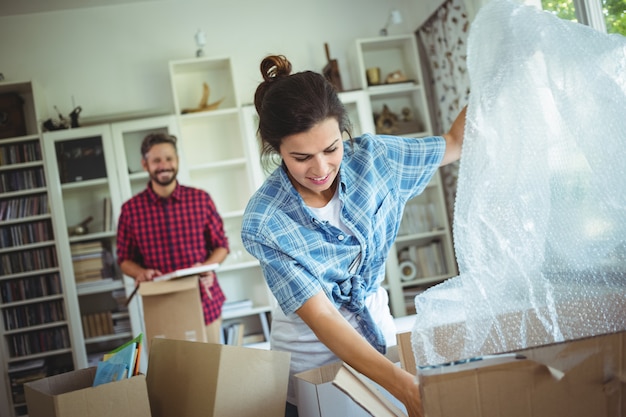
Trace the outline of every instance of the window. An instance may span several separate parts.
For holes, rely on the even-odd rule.
[[[626,0],[541,0],[543,9],[553,12],[560,18],[579,22],[595,28],[603,32],[621,34],[626,36]]]

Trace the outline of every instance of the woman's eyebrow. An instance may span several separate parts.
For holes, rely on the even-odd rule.
[[[340,139],[337,139],[327,147],[323,150],[326,151],[327,151],[335,146],[339,140]],[[293,152],[288,153],[291,155],[295,155],[306,156],[311,154],[293,151]]]

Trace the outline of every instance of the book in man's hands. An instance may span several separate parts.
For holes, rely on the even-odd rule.
[[[219,264],[215,263],[214,264],[202,265],[195,267],[186,268],[173,271],[172,272],[155,277],[152,281],[155,282],[168,280],[190,276],[199,274],[211,271],[215,271],[219,268]]]

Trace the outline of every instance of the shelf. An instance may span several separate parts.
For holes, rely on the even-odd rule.
[[[109,292],[120,289],[124,289],[124,283],[120,280],[112,280],[114,279],[107,280],[103,279],[102,282],[95,281],[90,283],[76,285],[77,291],[78,296],[96,294],[104,292]]]
[[[67,325],[68,324],[66,320],[61,320],[63,321],[59,321],[37,325],[30,326],[17,329],[7,330],[5,331],[5,335],[11,335],[18,334],[35,331],[49,329]]]
[[[108,183],[108,178],[96,178],[98,179],[84,180],[69,183],[65,183],[61,185],[62,190],[73,190],[77,189],[81,190],[85,188],[90,188],[106,186]]]
[[[54,294],[56,295],[51,295],[21,300],[20,301],[6,302],[0,305],[0,309],[3,309],[18,306],[33,304],[38,304],[43,302],[56,300],[63,299],[63,294]]]
[[[9,279],[15,279],[29,277],[31,276],[47,274],[56,272],[60,271],[58,267],[54,267],[50,268],[45,268],[36,270],[26,271],[20,273],[16,273],[9,275],[4,275],[0,276],[0,280]]]
[[[357,80],[359,91],[339,95],[345,102],[351,118],[357,117],[357,129],[367,131],[367,125],[371,126],[370,132],[415,138],[433,135],[429,109],[421,71],[420,60],[415,35],[410,35],[389,36],[356,40],[351,51],[351,68],[353,72],[353,79]],[[405,301],[405,290],[413,286],[430,286],[456,275],[457,271],[451,233],[440,174],[437,172],[419,195],[407,202],[398,234],[386,261],[386,275],[382,285],[389,292],[390,308],[395,318],[407,315],[407,305]],[[366,73],[368,68],[379,68],[381,83],[369,86]],[[388,82],[387,75],[399,72],[404,78],[396,82]],[[362,123],[366,117],[370,118],[369,123]]]
[[[85,338],[85,344],[94,344],[113,341],[117,341],[120,339],[131,339],[134,335],[130,332],[123,332],[119,333],[111,334],[90,338]]]
[[[0,194],[0,199],[8,199],[13,197],[17,197],[25,195],[40,194],[47,192],[47,189],[44,187],[37,187],[39,188],[35,188],[26,190],[7,192]]]
[[[31,162],[27,162],[8,164],[4,164],[0,165],[0,171],[11,171],[15,170],[31,168],[36,167],[42,167],[44,162],[40,161],[33,161]]]
[[[421,233],[405,235],[399,235],[396,239],[397,246],[400,247],[412,244],[422,244],[444,237],[450,232],[444,229],[440,229],[432,231]]]
[[[223,320],[230,320],[238,318],[243,317],[265,313],[271,312],[271,307],[267,306],[262,307],[256,307],[240,310],[235,310],[231,312],[224,312],[223,316]]]
[[[53,246],[55,245],[55,241],[43,241],[41,242],[33,243],[21,245],[7,247],[0,249],[0,253],[5,253],[19,251],[24,251],[39,248]]]
[[[10,363],[20,362],[22,361],[48,357],[72,352],[72,348],[65,348],[61,349],[57,349],[44,352],[40,353],[27,355],[20,357],[7,358],[7,362]]]

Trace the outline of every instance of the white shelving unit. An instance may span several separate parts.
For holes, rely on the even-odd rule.
[[[162,115],[115,122],[110,124],[112,142],[115,155],[115,163],[117,175],[119,182],[119,199],[120,205],[116,207],[115,212],[120,214],[122,204],[135,195],[146,189],[150,180],[149,175],[142,167],[141,143],[147,135],[153,133],[163,133],[173,135],[178,138],[179,132],[175,117],[171,115]],[[142,297],[134,296],[128,305],[130,316],[131,329],[136,329],[135,333],[141,332],[146,335],[143,313]],[[123,274],[123,280],[127,296],[131,295],[135,287],[134,279]],[[147,371],[147,358],[144,354],[141,358],[140,371],[144,373]]]
[[[226,310],[223,315],[224,327],[235,321],[245,322],[245,335],[262,333],[266,341],[269,335],[267,316],[271,310],[273,298],[265,282],[258,261],[246,252],[240,238],[243,212],[250,197],[264,179],[258,166],[258,152],[254,144],[246,139],[242,110],[233,80],[233,65],[230,57],[202,57],[195,59],[172,61],[169,65],[172,90],[180,134],[179,152],[184,155],[185,165],[181,164],[180,170],[188,179],[188,185],[203,189],[211,195],[223,219],[230,246],[230,253],[218,272],[218,279],[229,303],[250,299],[253,306],[235,310]],[[208,104],[219,103],[214,109],[186,113],[184,109],[196,109],[201,101],[204,82],[209,88]]]
[[[61,231],[53,222],[50,205],[51,182],[46,174],[46,165],[39,122],[41,118],[38,109],[41,105],[33,82],[0,82],[0,96],[16,98],[23,104],[24,131],[11,131],[0,139],[0,307],[3,316],[0,325],[1,344],[0,349],[0,416],[18,416],[27,414],[23,388],[23,383],[54,374],[74,370],[75,364],[72,348],[75,342],[68,317],[68,296],[58,261],[64,253],[58,238]]]
[[[423,81],[415,35],[399,35],[356,40],[351,55],[353,79],[357,80],[359,91],[366,96],[370,106],[361,103],[360,108],[369,111],[370,123],[360,125],[377,133],[386,133],[410,137],[421,137],[433,134]],[[399,234],[387,260],[385,285],[389,292],[392,314],[397,318],[414,312],[414,295],[428,287],[458,274],[452,241],[451,230],[447,216],[442,182],[438,171],[423,193],[410,201],[406,207]],[[380,84],[370,85],[366,75],[369,68],[380,68]],[[386,83],[388,75],[399,72],[402,76],[401,81]],[[382,118],[385,108],[392,114]],[[363,119],[362,112],[358,115],[361,124]]]
[[[68,300],[68,310],[77,369],[95,365],[102,355],[136,336],[141,330],[136,326],[136,306],[124,306],[130,283],[124,280],[115,260],[116,224],[122,201],[121,187],[117,170],[117,159],[112,138],[112,129],[110,124],[99,125],[44,133],[43,137],[47,172],[50,179],[50,200],[54,223],[58,231],[57,242],[62,251],[59,261]],[[76,232],[75,227],[87,218],[92,218],[84,230]]]

